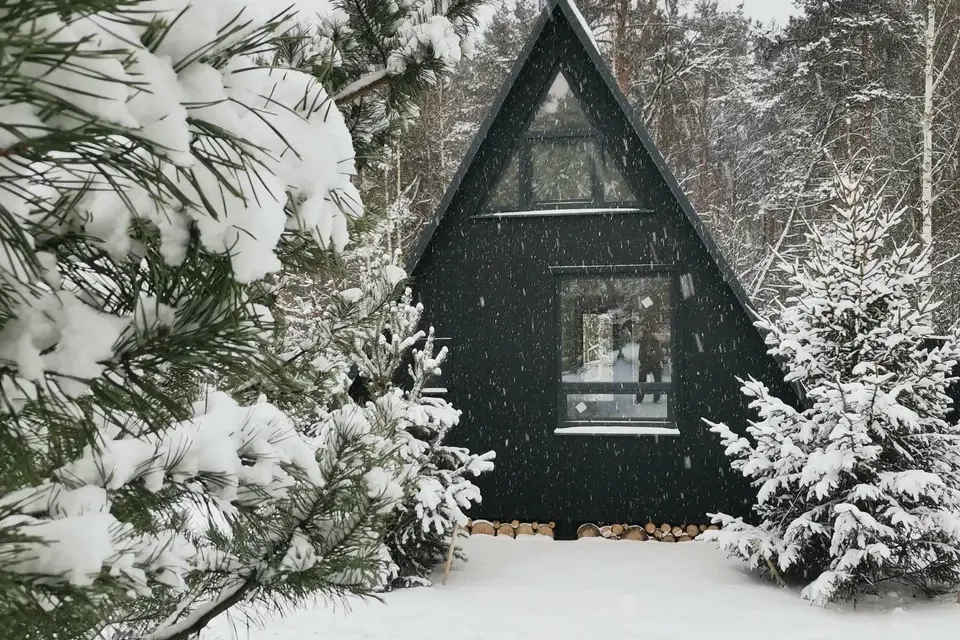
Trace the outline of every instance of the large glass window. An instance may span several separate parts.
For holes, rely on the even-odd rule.
[[[564,422],[568,426],[658,423],[671,421],[672,355],[672,281],[669,275],[631,275],[605,275],[565,276],[560,279],[561,361],[561,388]]]
[[[546,139],[535,141],[532,146],[532,194],[534,202],[589,202],[593,200],[593,178],[591,168],[594,152],[594,141],[584,139]]]
[[[558,72],[534,114],[526,130],[518,139],[516,148],[487,196],[485,209],[489,211],[518,211],[589,206],[603,208],[637,205],[637,201],[616,164],[626,162],[626,157],[615,158],[604,145],[563,73]]]

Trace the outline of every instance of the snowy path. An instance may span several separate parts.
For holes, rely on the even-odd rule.
[[[952,637],[960,627],[960,606],[951,600],[937,604],[913,601],[865,605],[843,612],[812,607],[793,593],[763,584],[709,546],[696,543],[673,544],[596,540],[556,542],[534,537],[513,540],[476,536],[466,543],[471,562],[456,566],[447,585],[399,591],[386,595],[386,604],[356,602],[350,614],[320,606],[266,621],[264,630],[239,630],[238,637],[251,640],[491,640],[529,640],[533,637],[549,640],[598,640],[602,638],[708,638],[715,640],[873,640]],[[203,640],[231,638],[225,623]]]

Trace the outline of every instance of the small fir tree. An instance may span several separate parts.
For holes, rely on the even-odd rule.
[[[357,348],[352,351],[358,381],[362,381],[365,395],[371,397],[390,397],[394,415],[399,418],[393,429],[404,441],[399,455],[407,467],[403,479],[404,497],[397,510],[391,514],[385,541],[392,560],[390,587],[429,585],[428,577],[435,566],[445,558],[453,536],[465,535],[461,528],[468,520],[463,511],[481,500],[479,489],[468,479],[493,468],[494,452],[477,455],[464,448],[444,444],[445,436],[459,421],[460,412],[442,398],[422,395],[432,379],[438,376],[447,352],[445,346],[436,354],[432,327],[426,332],[420,328],[423,306],[412,302],[412,292],[407,288],[399,298],[379,310],[375,322],[366,325],[366,334],[357,339]],[[368,234],[361,250],[352,255],[353,260],[362,263],[358,268],[360,282],[366,282],[373,273],[392,273],[398,280],[406,275],[395,263],[403,253],[392,240],[403,219],[402,212],[393,206],[386,218]],[[460,548],[455,548],[456,558],[467,559]]]
[[[776,398],[759,380],[744,381],[743,391],[760,417],[746,428],[750,438],[740,436],[723,424],[708,423],[721,437],[734,468],[758,488],[755,510],[761,523],[755,526],[721,513],[715,517],[725,528],[710,535],[729,553],[746,561],[752,569],[782,581],[807,582],[802,595],[817,603],[847,599],[891,581],[931,594],[957,584],[960,574],[960,428],[946,420],[952,404],[946,393],[960,352],[956,331],[931,346],[933,301],[928,255],[916,246],[890,246],[890,233],[903,218],[903,211],[888,208],[881,197],[867,195],[862,179],[837,179],[834,223],[811,232],[812,257],[801,264],[782,266],[793,283],[793,294],[775,320],[758,323],[767,333],[769,352],[786,365],[786,380],[804,390],[806,408],[796,409],[790,399]]]
[[[481,501],[480,490],[468,479],[493,469],[494,451],[479,455],[464,448],[445,445],[446,434],[459,422],[460,411],[441,398],[422,395],[427,383],[438,374],[447,352],[446,346],[434,355],[434,333],[432,327],[427,334],[418,328],[423,306],[411,304],[411,294],[408,289],[395,306],[388,329],[394,340],[419,342],[425,340],[423,348],[412,352],[413,362],[408,369],[411,382],[408,389],[397,395],[406,407],[404,426],[406,441],[404,455],[411,471],[402,503],[392,516],[386,543],[395,566],[390,586],[430,585],[428,576],[445,557],[453,537],[466,536],[463,526],[468,520],[464,510]],[[467,560],[461,548],[456,547],[454,551],[456,559]]]

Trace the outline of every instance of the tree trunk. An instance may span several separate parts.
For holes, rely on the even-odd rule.
[[[923,116],[921,122],[923,142],[921,184],[921,241],[924,248],[929,249],[932,245],[933,181],[933,132],[934,110],[934,72],[936,29],[936,0],[927,0],[927,8],[928,12],[924,42],[925,47]]]
[[[616,9],[615,24],[614,49],[615,73],[618,86],[624,95],[628,94],[630,74],[629,59],[626,48],[627,36],[630,8],[630,0],[618,0]]]

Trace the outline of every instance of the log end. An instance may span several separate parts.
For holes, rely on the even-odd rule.
[[[643,527],[636,525],[632,525],[627,528],[623,535],[623,539],[627,540],[644,541],[648,540],[649,536]]]
[[[470,531],[471,535],[495,535],[497,531],[491,522],[483,520],[478,520],[473,522]]]

